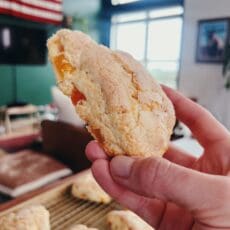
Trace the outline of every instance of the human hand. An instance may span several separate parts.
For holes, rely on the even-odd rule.
[[[93,174],[98,182],[103,188],[107,192],[116,200],[123,205],[136,213],[144,219],[156,229],[169,230],[183,230],[187,229],[198,230],[230,229],[230,134],[209,112],[197,104],[186,98],[177,92],[167,87],[162,87],[174,105],[177,118],[186,124],[191,130],[194,135],[205,150],[202,156],[198,159],[171,145],[162,158],[154,157],[144,159],[140,159],[123,156],[116,156],[110,160],[104,152],[95,141],[90,142],[86,149],[86,153],[89,159],[93,162],[92,167]]]

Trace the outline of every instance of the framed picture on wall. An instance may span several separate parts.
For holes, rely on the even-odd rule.
[[[196,59],[197,63],[198,62],[223,63],[224,59],[225,49],[228,39],[229,41],[230,19],[228,18],[223,18],[219,19],[201,20],[198,23],[198,36],[197,40]]]

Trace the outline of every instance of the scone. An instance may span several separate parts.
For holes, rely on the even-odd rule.
[[[132,212],[128,210],[124,210],[118,211],[115,210],[110,212],[107,215],[107,221],[110,230],[150,230],[154,230],[151,226],[144,221],[138,216]]]
[[[95,228],[88,228],[87,226],[83,225],[79,224],[81,225],[76,225],[72,226],[69,230],[98,230]]]
[[[94,178],[91,171],[92,170],[88,170],[86,171],[77,177],[72,186],[72,188],[71,192],[73,196],[78,198],[95,202],[99,203],[103,203],[105,204],[111,202],[111,198],[99,185]]]
[[[43,206],[39,205],[35,206],[33,206],[19,210],[18,212],[13,212],[1,218],[0,219],[0,229],[3,230],[50,230],[49,213]]]
[[[153,155],[160,156],[166,151],[175,121],[174,107],[159,85],[144,68],[143,66],[130,55],[119,51],[113,51],[106,47],[96,43],[89,37],[81,32],[63,29],[59,31],[48,40],[49,58],[54,68],[57,78],[59,87],[63,93],[70,97],[80,117],[87,123],[87,127],[89,131],[104,149],[109,156],[119,155],[140,156],[148,157]]]

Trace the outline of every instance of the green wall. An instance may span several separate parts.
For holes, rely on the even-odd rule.
[[[50,87],[55,84],[55,80],[53,72],[50,64],[47,64],[43,66],[20,66],[16,67],[17,96],[17,100],[34,104],[38,105],[50,103],[52,101],[51,98]],[[1,65],[0,68],[0,79],[1,77],[0,84],[0,105],[8,104],[13,101],[14,97],[13,88],[13,83],[12,68],[11,66]]]
[[[51,100],[50,87],[55,84],[55,80],[53,72],[51,67],[50,64],[45,65],[47,66],[41,67],[35,66],[33,67],[29,66],[21,67],[17,67],[17,83],[18,87],[17,96],[20,100],[30,102],[34,104],[46,104],[51,102]]]
[[[12,87],[13,83],[11,75],[12,73],[11,68],[7,67],[9,66],[0,65],[0,105],[3,105],[9,102],[13,99],[13,89]]]
[[[51,86],[55,84],[55,78],[50,64],[47,58],[47,65],[24,65],[16,66],[17,91],[17,101],[23,101],[38,105],[50,103],[52,101],[51,96],[51,92],[50,90]],[[3,105],[12,102],[14,98],[13,85],[12,66],[8,65],[0,65],[0,105]],[[49,26],[17,19],[3,16],[0,16],[0,22],[1,24],[5,23],[10,24],[21,25],[29,27],[45,28],[48,32],[48,36],[55,32],[58,28],[53,26]]]
[[[46,104],[52,102],[51,93],[51,86],[55,85],[55,77],[52,69],[47,57],[47,65],[32,65],[28,66],[24,65],[20,65],[15,67],[16,71],[17,87],[17,101],[21,101],[30,103],[38,105]],[[13,85],[12,66],[8,65],[0,65],[0,106],[7,104],[13,101],[14,97]],[[101,22],[96,16],[87,16],[81,17],[75,16],[73,23],[73,29],[81,30],[89,34],[96,41],[100,42],[100,38],[99,29]],[[0,15],[0,23],[4,24],[2,23],[25,26],[33,28],[44,28],[47,30],[48,36],[52,35],[57,29],[61,29],[58,27],[42,24],[30,22],[28,21]]]

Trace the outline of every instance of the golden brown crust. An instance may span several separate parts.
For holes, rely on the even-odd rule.
[[[71,97],[72,90],[75,88],[87,99],[79,101],[76,105],[76,110],[80,116],[88,125],[88,129],[110,156],[118,155],[153,156],[161,156],[167,148],[170,137],[175,121],[175,116],[172,104],[166,96],[159,85],[138,62],[129,55],[125,53],[111,50],[103,46],[97,44],[86,35],[77,31],[61,30],[48,41],[49,56],[55,70],[56,68],[54,59],[59,55],[63,55],[67,61],[74,69],[74,71],[67,70],[64,76],[60,76],[60,71],[56,71],[60,89],[67,95]]]
[[[110,203],[112,199],[111,198],[100,186],[96,181],[93,176],[91,170],[87,170],[78,177],[74,182],[72,186],[71,192],[73,196],[78,198],[94,202],[108,204],[106,203]]]
[[[153,228],[138,216],[134,213],[128,210],[113,210],[115,211],[110,211],[107,215],[107,221],[110,230],[118,230],[116,229],[123,230],[154,230]]]
[[[85,225],[80,224],[72,226],[69,230],[99,230],[95,228],[90,228]]]
[[[49,212],[44,207],[40,205],[35,205],[37,206],[32,206],[25,208],[22,209],[17,212],[12,212],[5,216],[0,219],[0,229],[3,230],[16,230],[14,229],[21,230],[50,230],[49,216]]]

